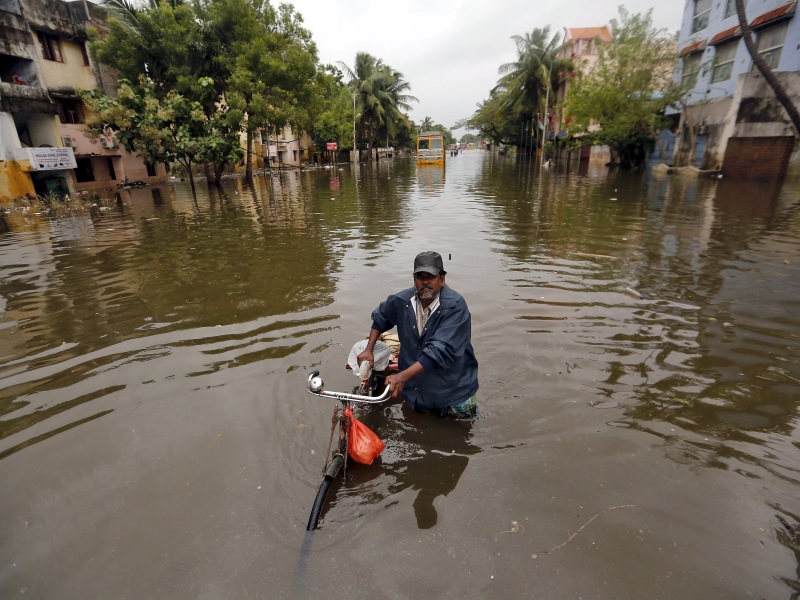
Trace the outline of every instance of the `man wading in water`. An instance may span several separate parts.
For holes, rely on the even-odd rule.
[[[373,348],[380,335],[396,326],[400,343],[399,372],[386,378],[393,398],[401,397],[413,410],[460,418],[474,417],[477,413],[476,394],[478,387],[477,373],[478,365],[471,342],[471,316],[463,297],[446,285],[442,258],[437,252],[421,252],[414,260],[413,287],[389,296],[372,314],[373,323],[366,348],[357,358],[358,364],[366,360],[374,366]]]

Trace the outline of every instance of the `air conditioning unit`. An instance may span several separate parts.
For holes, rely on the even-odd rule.
[[[77,147],[77,138],[73,136],[63,136],[61,137],[62,141],[62,145],[65,147],[69,147],[73,148]]]
[[[103,148],[112,149],[117,147],[117,141],[114,136],[102,136],[100,139],[100,143]]]

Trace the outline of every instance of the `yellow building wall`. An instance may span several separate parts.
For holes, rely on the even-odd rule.
[[[20,162],[16,161],[2,161],[0,164],[0,202],[9,201],[21,196],[28,194],[35,194],[33,183],[29,175],[30,165],[27,161]]]
[[[37,43],[37,51],[40,55],[39,65],[43,71],[45,83],[51,91],[61,89],[95,89],[97,85],[91,66],[84,65],[82,53],[76,42],[69,41],[62,37],[60,46],[63,62],[50,61],[41,58],[41,51]]]

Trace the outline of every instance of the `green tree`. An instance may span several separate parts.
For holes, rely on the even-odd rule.
[[[402,74],[366,52],[358,52],[352,69],[344,63],[338,63],[349,78],[348,87],[356,96],[356,111],[358,122],[357,132],[359,141],[367,146],[368,155],[371,160],[371,149],[379,133],[384,133],[388,136],[396,135],[405,117],[403,111],[410,109],[409,102],[418,100],[407,93],[411,85],[405,80]]]
[[[287,3],[274,8],[268,0],[196,0],[191,4],[183,4],[178,0],[157,3],[153,0],[141,8],[125,7],[124,0],[113,0],[122,6],[114,12],[121,17],[109,19],[110,34],[92,44],[98,60],[115,68],[137,88],[141,73],[153,84],[147,92],[162,100],[174,92],[203,106],[208,122],[233,127],[233,116],[240,117],[239,128],[246,132],[246,176],[252,179],[252,138],[257,129],[282,130],[286,125],[309,130],[320,105],[317,89],[317,52],[309,31],[302,26],[302,17]],[[216,163],[215,171],[220,172],[220,163]],[[137,89],[143,95],[147,90]]]
[[[330,90],[329,95],[324,99],[325,107],[315,121],[313,129],[316,146],[320,149],[324,149],[327,142],[337,142],[339,149],[353,149],[353,134],[354,120],[353,97],[348,88],[340,84]]]
[[[555,89],[562,74],[573,68],[572,61],[558,58],[561,47],[558,33],[550,37],[550,26],[537,28],[528,34],[511,36],[517,47],[518,56],[516,61],[501,65],[498,72],[502,75],[495,88],[502,92],[500,108],[509,109],[511,113],[529,119],[534,116],[544,118],[545,102],[550,100],[548,93]]]
[[[111,98],[96,90],[83,92],[82,98],[91,111],[84,127],[88,134],[95,137],[113,130],[117,139],[127,151],[137,153],[148,163],[162,162],[180,164],[187,173],[194,193],[193,167],[200,162],[221,157],[235,157],[241,153],[238,143],[238,130],[229,126],[228,109],[219,111],[215,119],[208,118],[201,103],[187,98],[174,90],[161,97],[157,94],[155,85],[142,76],[137,87],[125,80],[120,81],[117,98]],[[231,121],[236,122],[241,116],[231,115]]]
[[[201,24],[196,18],[195,11],[191,6],[182,4],[172,5],[167,1],[154,6],[139,8],[131,7],[127,14],[118,9],[112,12],[107,24],[109,31],[107,35],[92,42],[91,47],[99,62],[112,67],[119,72],[120,79],[126,79],[134,86],[138,85],[140,75],[144,75],[156,85],[156,92],[165,95],[171,89],[190,96],[196,88],[198,79],[206,75],[198,62],[203,53],[200,47],[204,38]]]
[[[156,3],[154,0],[140,7],[126,5],[124,0],[114,0],[106,4],[113,9],[108,22],[109,34],[92,42],[92,49],[99,61],[116,69],[137,95],[165,100],[169,94],[176,93],[187,99],[200,102],[206,115],[208,123],[218,123],[221,128],[237,130],[241,126],[231,120],[235,117],[242,118],[242,111],[228,111],[228,105],[222,101],[225,77],[220,72],[220,63],[208,60],[211,44],[203,23],[197,16],[196,7],[176,1]],[[231,136],[226,135],[215,144],[219,152],[209,153],[207,172],[209,182],[217,180],[225,166],[242,154],[236,149],[231,148]],[[144,80],[145,88],[139,85]]]
[[[280,131],[287,125],[292,125],[294,129],[311,129],[313,120],[312,112],[317,102],[315,85],[317,68],[317,51],[309,31],[302,26],[302,18],[289,4],[282,4],[276,11],[266,0],[212,0],[198,6],[198,13],[217,49],[213,54],[225,77],[225,100],[247,116],[243,124],[246,132],[246,178],[252,180],[252,145],[255,132],[262,128],[271,131]]]
[[[497,90],[493,90],[489,98],[481,103],[476,111],[466,122],[466,127],[471,130],[477,130],[482,137],[488,138],[495,144],[500,143],[508,145],[522,145],[523,120],[519,115],[515,116],[509,108],[505,106],[501,95]]]
[[[572,61],[558,58],[561,47],[558,33],[550,37],[550,27],[546,26],[520,36],[511,36],[517,48],[517,60],[501,65],[498,70],[501,76],[488,99],[481,103],[476,111],[466,122],[467,128],[479,131],[482,136],[490,138],[494,142],[520,146],[527,145],[531,124],[534,118],[538,124],[545,119],[547,108],[555,103],[554,89],[563,75],[574,68]]]
[[[564,112],[570,120],[570,132],[582,142],[608,145],[623,168],[639,167],[646,160],[646,148],[666,124],[665,109],[678,103],[685,91],[680,84],[672,81],[672,72],[676,57],[674,42],[664,29],[654,29],[652,22],[652,9],[644,14],[631,14],[623,7],[619,7],[619,19],[611,22],[614,39],[612,43],[598,45],[598,62],[589,72],[573,81],[564,103]]]

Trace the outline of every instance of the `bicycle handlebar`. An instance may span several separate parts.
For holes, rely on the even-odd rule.
[[[357,403],[370,404],[376,404],[384,402],[390,398],[390,387],[388,384],[380,396],[367,396],[342,392],[324,390],[324,382],[320,376],[318,371],[314,371],[309,374],[307,388],[307,392],[319,396],[333,399],[344,400]]]

